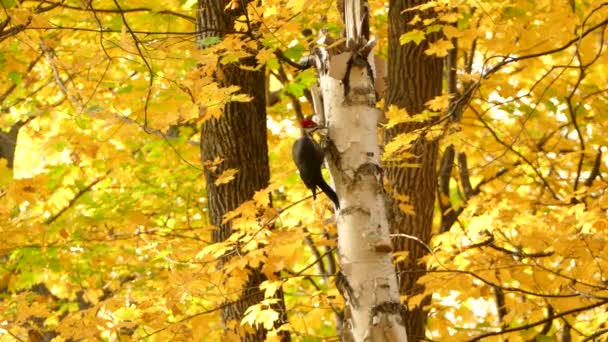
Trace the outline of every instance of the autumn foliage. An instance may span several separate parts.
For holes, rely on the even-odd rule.
[[[3,0],[0,15],[0,239],[0,341],[127,340],[239,340],[238,335],[259,324],[269,330],[268,339],[278,338],[279,330],[290,331],[292,340],[336,340],[345,302],[336,287],[335,226],[327,197],[299,202],[309,195],[289,158],[292,142],[299,133],[293,123],[297,114],[312,112],[308,89],[317,82],[314,70],[295,68],[302,57],[308,55],[321,29],[339,38],[342,26],[334,4],[324,1],[229,1],[226,12],[248,7],[223,39],[196,40],[196,1],[73,1]],[[384,162],[415,168],[409,148],[420,137],[439,140],[441,154],[433,235],[422,262],[429,271],[420,278],[426,293],[415,296],[402,293],[402,302],[414,308],[429,294],[427,338],[434,341],[495,340],[523,341],[588,340],[608,334],[608,158],[608,37],[608,4],[601,1],[438,1],[418,5],[410,31],[399,33],[403,44],[418,44],[433,35],[438,35],[425,54],[443,59],[456,76],[441,96],[428,102],[426,111],[413,113],[379,102],[387,117],[379,129],[413,121],[435,123],[384,143]],[[232,236],[222,243],[212,243],[203,170],[216,171],[216,186],[232,182],[239,168],[218,171],[223,159],[200,160],[201,123],[221,116],[225,104],[252,100],[237,87],[220,87],[218,67],[254,56],[258,65],[242,67],[266,70],[268,91],[268,137],[271,183],[223,219],[232,222]],[[254,267],[269,279],[260,285],[267,299],[249,308],[241,321],[231,321],[228,336],[219,315],[223,306],[240,296]],[[377,56],[387,58],[387,8],[383,1],[370,1],[372,32],[378,39]],[[283,290],[288,323],[277,329],[276,292]],[[395,197],[404,213],[415,215],[407,197]],[[407,252],[395,251],[395,259],[408,258]]]

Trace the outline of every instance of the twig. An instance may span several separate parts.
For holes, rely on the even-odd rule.
[[[568,310],[550,317],[531,323],[511,328],[503,329],[499,331],[490,332],[485,334],[480,335],[468,341],[471,342],[480,341],[487,337],[501,335],[506,333],[527,330],[534,327],[545,324],[547,321],[551,321],[556,318],[560,318],[569,315],[592,309],[606,304],[608,303],[608,300],[604,300],[587,306],[579,307],[574,309]]]
[[[107,177],[112,170],[110,168],[103,176],[99,177],[92,182],[84,188],[79,191],[69,202],[66,206],[61,209],[54,215],[45,220],[45,224],[51,224],[75,204],[80,197],[91,190],[94,186]]]

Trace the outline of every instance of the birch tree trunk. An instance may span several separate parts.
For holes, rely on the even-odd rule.
[[[401,45],[399,41],[400,36],[410,30],[416,28],[408,24],[419,12],[405,10],[426,2],[428,0],[391,0],[389,7],[389,38],[388,83],[386,98],[386,105],[394,105],[406,109],[409,114],[421,113],[427,101],[442,94],[442,70],[443,60],[434,56],[428,56],[424,52],[428,47],[428,39],[418,45],[413,43]],[[396,193],[409,196],[410,202],[415,207],[415,215],[408,215],[402,212],[395,203],[392,207],[391,232],[397,234],[405,234],[417,237],[427,244],[431,237],[437,178],[438,141],[427,139],[423,135],[417,139],[410,153],[418,157],[408,162],[420,167],[385,167],[385,173],[391,187]],[[426,272],[425,267],[417,262],[426,253],[426,249],[419,243],[411,239],[396,237],[393,241],[395,251],[408,251],[408,261],[397,265],[400,282],[400,293],[404,295],[416,295],[424,289],[416,285],[416,280]],[[425,334],[426,313],[419,307],[408,311],[406,325],[410,340],[417,341],[423,339]],[[400,133],[410,132],[433,122],[412,124],[402,124],[385,132],[386,143]]]
[[[253,70],[256,65],[254,56],[239,60],[240,65],[250,66],[249,70],[241,69],[237,63],[218,64],[218,71],[220,86],[225,87],[236,85],[240,87],[240,92],[248,95],[253,99],[249,102],[232,102],[226,105],[220,119],[209,119],[201,127],[201,158],[203,162],[220,158],[224,160],[214,172],[205,167],[206,186],[210,221],[216,228],[213,235],[213,242],[225,241],[232,233],[231,222],[223,223],[224,214],[236,208],[244,202],[251,199],[255,192],[268,186],[270,176],[268,154],[266,118],[266,106],[265,88],[259,85],[265,84],[265,70]],[[232,32],[235,16],[230,15],[224,11],[230,1],[220,0],[198,0],[197,31],[201,32],[199,39],[211,37],[222,37],[224,32]],[[230,326],[229,322],[236,321],[235,330],[239,330],[240,322],[248,308],[264,299],[264,293],[258,286],[268,278],[261,271],[261,266],[249,270],[249,278],[238,300],[226,304],[222,310],[222,318],[226,327]],[[262,325],[256,325],[253,332],[235,331],[243,341],[257,342],[265,340],[267,332]],[[238,169],[234,179],[229,183],[217,186],[215,182],[217,175],[230,168]],[[281,300],[277,311],[282,314],[275,326],[283,324],[286,320],[282,291],[278,291],[277,295]],[[291,336],[286,332],[281,332],[280,341],[289,341]]]
[[[353,1],[347,0],[340,9],[347,24],[345,31],[346,46],[331,49],[317,48],[315,57],[320,92],[323,105],[314,108],[322,108],[322,113],[316,113],[327,128],[326,145],[326,160],[338,194],[341,208],[336,214],[338,230],[338,245],[341,271],[335,282],[347,301],[342,340],[347,341],[407,341],[407,335],[402,321],[397,282],[393,264],[380,165],[380,152],[377,128],[380,112],[375,106],[375,98],[372,50],[373,43],[368,43],[367,5],[357,0]]]

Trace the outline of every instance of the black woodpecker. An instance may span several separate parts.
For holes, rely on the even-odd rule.
[[[301,126],[304,132],[302,137],[296,140],[292,148],[292,157],[299,171],[300,176],[306,187],[312,191],[313,199],[316,199],[316,191],[318,186],[334,203],[337,210],[340,208],[338,198],[334,190],[327,184],[322,175],[321,170],[324,158],[324,153],[321,147],[315,141],[310,134],[319,128],[314,121],[306,119],[301,121]]]

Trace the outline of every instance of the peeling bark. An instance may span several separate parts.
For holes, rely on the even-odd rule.
[[[347,45],[330,49],[317,48],[315,58],[322,106],[315,104],[315,108],[322,108],[318,122],[325,123],[327,129],[326,144],[326,159],[340,202],[341,209],[336,212],[338,231],[338,251],[341,270],[337,279],[337,286],[346,300],[342,341],[408,341],[402,318],[403,308],[399,301],[398,286],[392,259],[392,253],[380,162],[380,151],[377,129],[381,113],[375,106],[376,100],[372,49],[374,43],[367,41],[365,29],[367,18],[358,17],[367,14],[367,2],[358,0],[348,1],[343,6],[343,17],[347,25],[345,31]],[[357,28],[347,27],[357,23],[361,26]]]

